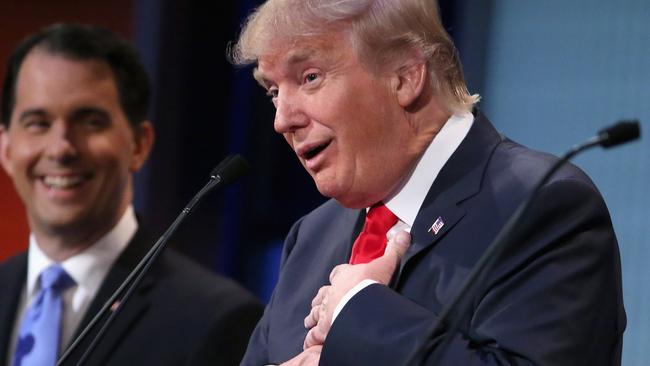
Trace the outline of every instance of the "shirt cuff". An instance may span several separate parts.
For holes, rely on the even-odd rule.
[[[335,308],[333,313],[332,320],[332,325],[335,320],[344,307],[349,301],[349,300],[359,292],[368,286],[379,282],[369,279],[365,279],[360,282],[355,286],[349,290],[342,298]]]

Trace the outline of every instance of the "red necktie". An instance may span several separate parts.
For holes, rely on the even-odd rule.
[[[384,204],[380,202],[370,208],[366,216],[363,230],[354,242],[350,259],[350,264],[355,264],[366,263],[383,255],[386,247],[387,242],[386,233],[397,223],[398,219]]]

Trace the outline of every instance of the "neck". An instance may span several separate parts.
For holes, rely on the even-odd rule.
[[[406,117],[408,121],[411,134],[408,141],[399,143],[402,146],[408,146],[406,152],[401,155],[406,161],[403,165],[405,169],[399,173],[394,183],[382,194],[381,198],[384,202],[392,197],[400,191],[404,185],[410,178],[416,166],[431,143],[452,115],[438,103],[436,98],[428,98],[428,102],[420,105],[419,108],[409,111]]]
[[[51,259],[57,262],[61,262],[82,252],[93,245],[115,227],[119,221],[119,217],[113,220],[108,220],[101,226],[80,225],[66,225],[65,227],[47,228],[38,227],[37,225],[31,225],[33,234],[40,249]]]
[[[417,151],[418,155],[422,153],[442,128],[452,114],[440,99],[435,96],[432,88],[425,88],[420,96],[415,100],[413,104],[405,108],[404,113],[414,137],[416,143],[412,145]]]
[[[436,98],[427,98],[428,102],[421,105],[415,110],[407,111],[406,117],[408,122],[411,133],[410,141],[403,144],[409,147],[407,154],[410,158],[409,168],[412,169],[433,140],[438,134],[449,119],[452,114],[448,111],[438,102]]]
[[[46,256],[56,262],[62,262],[82,252],[92,245],[92,243],[87,243],[71,245],[59,240],[51,240],[51,238],[44,237],[40,237],[35,233],[37,244]]]

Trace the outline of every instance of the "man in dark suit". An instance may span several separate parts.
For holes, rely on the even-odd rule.
[[[9,63],[2,94],[2,125],[0,129],[0,159],[25,205],[31,232],[28,251],[0,264],[0,363],[11,365],[53,365],[57,356],[84,327],[155,241],[139,223],[132,207],[133,177],[148,157],[154,137],[152,124],[146,120],[149,100],[149,79],[134,50],[115,35],[105,30],[71,24],[50,26],[28,38],[17,47]],[[158,260],[90,357],[86,365],[185,365],[238,365],[253,326],[261,314],[261,306],[254,297],[234,283],[213,274],[175,252],[167,251]],[[68,364],[75,364],[89,343],[88,338],[70,358]]]
[[[278,285],[252,337],[242,364],[331,365],[400,365],[423,342],[430,327],[504,224],[556,158],[526,148],[503,137],[475,107],[478,97],[467,93],[455,47],[441,25],[436,2],[423,0],[293,1],[269,0],[250,16],[232,56],[237,64],[256,63],[255,77],[268,92],[276,108],[274,129],[283,135],[323,195],[334,198],[296,222],[286,239]],[[576,167],[567,164],[545,185],[529,217],[532,230],[513,247],[509,247],[472,301],[471,311],[462,315],[460,329],[442,332],[452,340],[447,348],[432,346],[440,365],[619,365],[624,319],[618,249],[607,208],[590,179]]]

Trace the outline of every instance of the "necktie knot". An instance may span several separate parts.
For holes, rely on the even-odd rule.
[[[397,223],[398,219],[382,202],[374,205],[370,208],[366,217],[366,222],[364,226],[364,231],[371,234],[384,235]]]
[[[59,292],[63,291],[75,283],[68,273],[63,269],[63,267],[57,264],[55,264],[50,266],[41,272],[40,277],[41,290],[54,290]]]
[[[354,243],[350,260],[350,264],[366,263],[383,255],[386,247],[387,241],[386,235],[391,228],[398,222],[398,218],[381,202],[374,205],[369,209],[365,219],[364,228]]]

